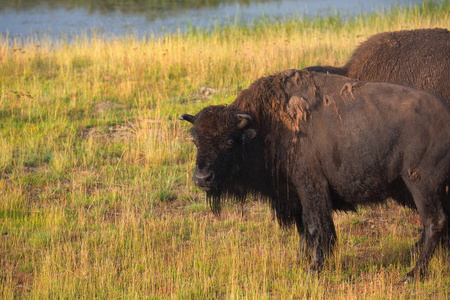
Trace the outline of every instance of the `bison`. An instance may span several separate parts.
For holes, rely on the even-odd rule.
[[[436,28],[432,29],[421,29],[379,33],[371,37],[356,49],[344,67],[320,66],[309,67],[304,70],[337,74],[364,81],[376,81],[397,83],[424,90],[436,94],[450,103],[450,33],[447,29]],[[424,238],[423,235],[411,250],[412,253],[416,253]],[[450,228],[449,228],[447,242],[443,244],[450,248]]]
[[[450,211],[450,198],[444,187],[450,183],[450,105],[438,97],[427,92],[396,84],[360,81],[337,75],[301,70],[286,70],[280,73],[259,79],[239,94],[235,101],[228,106],[208,106],[195,115],[183,114],[178,118],[194,124],[191,132],[197,151],[194,179],[196,185],[205,192],[213,210],[219,212],[222,197],[232,197],[243,200],[247,194],[260,195],[270,203],[281,225],[295,224],[299,233],[305,235],[307,244],[314,249],[314,260],[310,268],[313,273],[321,270],[324,264],[324,254],[332,250],[336,237],[332,216],[333,210],[354,210],[358,205],[383,202],[389,196],[402,204],[417,209],[423,221],[425,235],[422,249],[417,265],[407,274],[406,281],[423,274],[431,256],[447,225],[447,218]]]
[[[337,74],[364,81],[376,81],[398,83],[430,92],[435,94],[450,102],[450,32],[446,29],[434,28],[436,29],[422,29],[380,33],[373,36],[359,46],[344,67],[318,66],[306,68],[308,70],[326,72]]]

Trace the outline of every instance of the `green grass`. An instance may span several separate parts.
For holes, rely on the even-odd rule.
[[[183,35],[175,33],[156,40],[137,40],[133,36],[108,41],[99,36],[91,38],[79,37],[70,44],[44,39],[40,42],[18,40],[11,46],[5,38],[0,38],[0,293],[3,298],[79,298],[222,299],[382,298],[447,299],[450,294],[450,268],[448,264],[448,250],[438,248],[423,282],[404,285],[400,281],[414,264],[407,251],[419,237],[421,222],[415,212],[393,205],[361,209],[358,214],[335,214],[339,243],[320,277],[307,275],[310,254],[297,255],[299,240],[295,229],[283,230],[276,223],[268,206],[250,197],[246,205],[226,205],[219,219],[207,209],[203,193],[196,189],[191,178],[195,159],[195,151],[188,133],[189,124],[176,120],[180,113],[195,113],[207,105],[232,103],[238,92],[260,77],[287,68],[301,68],[317,64],[343,65],[358,44],[377,32],[405,29],[437,27],[450,28],[450,4],[446,2],[428,2],[406,9],[394,9],[388,12],[357,17],[343,22],[339,17],[277,21],[263,20],[251,26],[233,25],[217,28],[212,32],[193,30]],[[212,88],[217,91],[211,95],[201,94],[200,87]]]

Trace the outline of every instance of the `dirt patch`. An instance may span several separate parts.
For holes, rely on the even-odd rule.
[[[16,261],[12,254],[7,251],[0,251],[0,266],[1,270],[0,275],[0,285],[4,285],[7,284],[13,287],[14,291],[18,296],[22,296],[30,291],[32,287],[33,283],[33,279],[34,275],[32,271],[24,271],[23,268],[24,267],[20,262]]]
[[[146,119],[137,119],[139,120],[127,121],[119,124],[106,127],[104,126],[92,126],[82,127],[80,130],[80,137],[85,139],[92,138],[97,138],[120,139],[126,139],[136,135],[137,132],[143,130],[152,130],[153,124],[158,124],[163,122],[162,120]]]
[[[214,89],[206,87],[200,87],[197,93],[192,94],[191,97],[192,100],[206,100],[213,96],[213,95],[218,92]]]
[[[95,112],[99,113],[103,113],[109,111],[119,109],[125,109],[127,106],[123,104],[118,103],[111,101],[102,101],[94,104],[94,108]]]
[[[91,126],[87,127],[81,128],[80,137],[83,138],[91,138],[105,136],[105,132],[94,126]]]
[[[126,122],[126,123],[118,125],[116,125],[108,127],[107,132],[110,137],[117,139],[124,139],[136,134],[136,126],[134,123],[130,122]]]
[[[136,131],[136,125],[131,122],[125,122],[127,123],[116,125],[110,126],[106,128],[102,127],[92,126],[81,128],[80,133],[80,137],[85,139],[92,138],[99,138],[122,139],[126,139],[134,135]]]
[[[13,169],[17,172],[17,174],[18,174],[31,175],[29,174],[41,173],[39,174],[49,173],[50,171],[47,165],[38,165],[36,166],[18,166]],[[12,174],[13,174],[13,170],[12,168],[7,168],[7,169],[0,171],[0,179],[3,180],[11,180]]]

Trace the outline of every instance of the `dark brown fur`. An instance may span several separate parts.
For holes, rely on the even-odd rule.
[[[299,232],[305,235],[310,246],[314,247],[314,261],[311,271],[321,270],[324,262],[324,252],[332,249],[337,237],[331,216],[333,210],[354,210],[357,205],[384,201],[388,197],[392,197],[402,204],[417,208],[424,222],[424,247],[417,265],[408,275],[410,279],[417,273],[423,274],[429,259],[447,224],[447,216],[450,212],[450,198],[445,192],[445,185],[450,182],[450,106],[441,99],[429,93],[395,84],[358,81],[335,75],[294,70],[288,70],[260,79],[244,90],[230,106],[209,106],[195,116],[183,115],[179,118],[193,123],[192,132],[197,149],[196,168],[194,178],[198,186],[206,191],[214,209],[219,210],[221,197],[228,195],[243,199],[248,193],[258,194],[269,200],[281,224],[296,224]]]
[[[306,68],[311,71],[318,71],[341,75],[360,80],[398,83],[433,93],[450,102],[450,32],[446,29],[434,28],[436,29],[421,29],[379,33],[371,37],[357,48],[344,67],[317,66]]]
[[[398,83],[430,92],[439,96],[450,103],[450,32],[446,29],[436,28],[434,29],[421,29],[379,33],[371,37],[356,49],[344,67],[318,66],[310,67],[305,70],[341,75],[360,80]],[[412,252],[416,252],[423,238],[412,248]],[[447,246],[450,247],[450,230],[449,228]]]

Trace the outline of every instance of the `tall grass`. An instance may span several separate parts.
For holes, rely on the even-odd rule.
[[[177,120],[178,115],[185,112],[194,113],[207,105],[232,102],[238,93],[256,79],[286,68],[301,68],[317,64],[343,65],[358,44],[377,32],[405,29],[436,27],[450,28],[450,4],[446,2],[428,2],[409,8],[395,8],[387,12],[362,16],[344,21],[338,17],[276,21],[263,20],[250,26],[238,25],[224,26],[211,31],[193,30],[185,34],[173,34],[154,40],[139,40],[133,37],[106,40],[99,36],[89,38],[81,36],[71,43],[42,39],[10,42],[3,36],[0,41],[0,293],[3,298],[206,298],[359,298],[448,298],[450,294],[450,273],[447,250],[438,249],[424,281],[405,286],[399,282],[413,264],[407,250],[419,236],[420,219],[415,212],[392,205],[361,209],[359,214],[336,214],[335,218],[339,239],[337,250],[328,260],[326,270],[318,277],[306,274],[311,259],[307,253],[297,255],[299,240],[295,230],[281,231],[268,207],[251,198],[245,206],[228,206],[220,218],[214,217],[206,207],[202,193],[195,188],[191,178],[195,155],[186,124]],[[217,91],[209,95],[200,91],[203,86]]]

